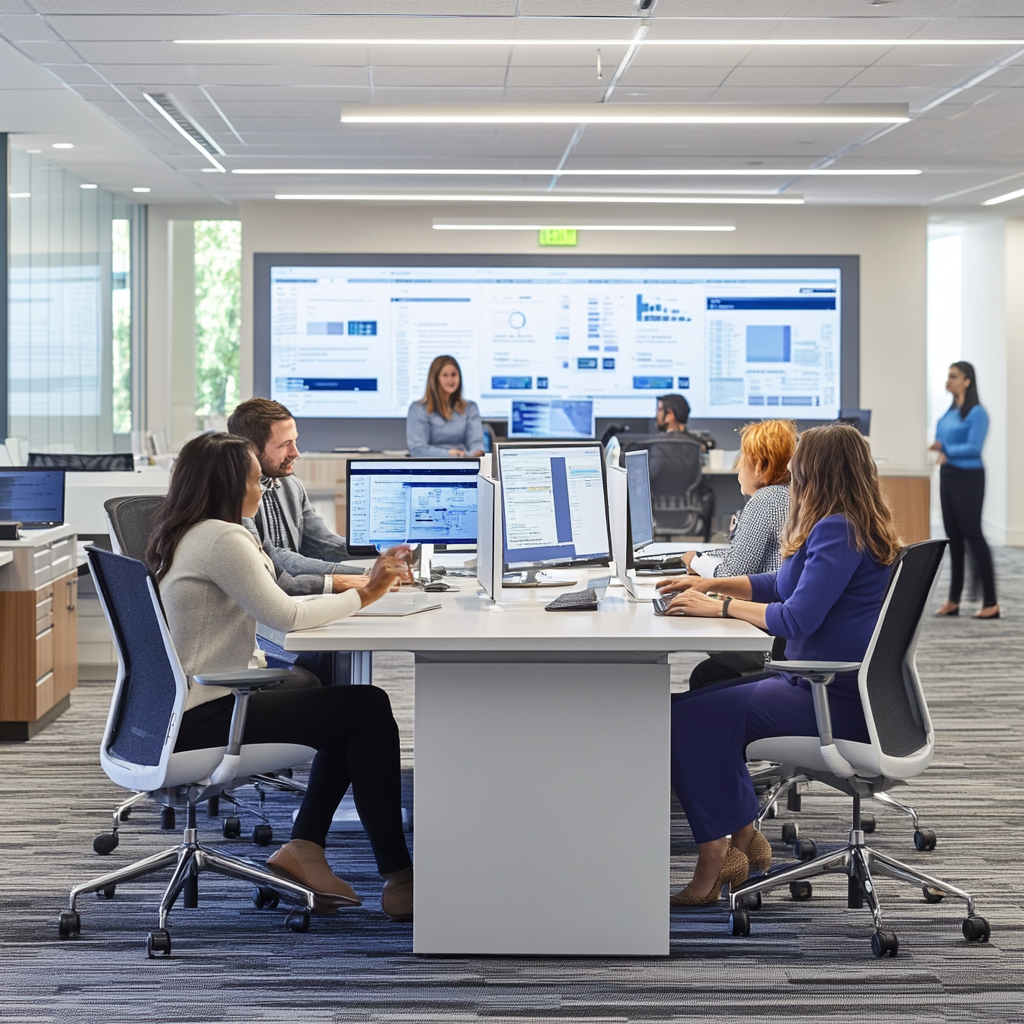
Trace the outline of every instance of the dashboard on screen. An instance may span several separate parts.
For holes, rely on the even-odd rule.
[[[514,401],[591,402],[595,417],[650,418],[656,395],[677,391],[688,399],[694,419],[746,419],[774,416],[819,420],[836,419],[843,404],[843,347],[851,322],[844,304],[857,301],[855,279],[849,296],[843,279],[855,257],[735,257],[725,266],[721,257],[679,259],[623,257],[569,258],[419,257],[299,257],[260,255],[263,318],[257,315],[257,363],[263,352],[265,392],[303,419],[405,418],[410,403],[422,397],[428,366],[439,353],[456,356],[463,370],[463,394],[477,401],[484,418],[510,418]]]

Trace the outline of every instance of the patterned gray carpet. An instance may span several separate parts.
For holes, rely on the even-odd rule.
[[[820,881],[809,903],[774,894],[755,915],[750,938],[730,938],[724,902],[709,910],[673,911],[669,959],[425,958],[411,955],[411,925],[390,923],[379,910],[379,881],[363,835],[333,836],[328,857],[366,898],[363,908],[315,920],[309,935],[286,931],[281,910],[255,910],[243,884],[204,875],[199,910],[176,910],[171,918],[174,957],[149,962],[143,949],[164,877],[123,886],[112,901],[83,900],[83,933],[77,941],[58,941],[56,923],[70,884],[169,845],[176,837],[159,831],[156,809],[143,803],[124,827],[120,847],[106,859],[90,849],[120,792],[99,770],[97,749],[110,695],[109,683],[81,685],[69,712],[30,743],[0,745],[0,845],[2,849],[0,1019],[13,1022],[323,1022],[632,1022],[881,1021],[904,1024],[1020,1022],[1022,993],[1021,781],[1024,689],[1021,669],[1024,551],[996,552],[1004,614],[1000,622],[973,622],[968,618],[927,622],[919,662],[939,736],[932,768],[904,792],[939,836],[935,852],[916,853],[907,821],[881,808],[873,845],[969,889],[993,927],[991,943],[968,946],[961,936],[958,904],[926,905],[917,891],[883,879],[879,887],[890,927],[900,935],[899,957],[879,962],[871,956],[868,912],[847,909],[842,877]],[[801,813],[779,812],[825,849],[845,839],[847,802],[818,785],[805,795]],[[412,800],[412,661],[405,655],[378,658],[375,679],[389,690],[402,729],[408,806]],[[684,819],[673,805],[673,883],[684,883],[696,854]],[[224,841],[217,821],[199,820],[203,840],[249,856],[264,853],[245,840]],[[293,801],[270,798],[276,835],[285,835]],[[675,688],[683,688],[692,660],[679,660],[673,674]],[[780,860],[786,857],[776,820],[766,827]]]

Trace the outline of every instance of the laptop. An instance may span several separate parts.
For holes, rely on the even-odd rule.
[[[63,525],[65,521],[65,470],[48,467],[0,467],[0,521],[20,522],[25,529],[43,529]]]

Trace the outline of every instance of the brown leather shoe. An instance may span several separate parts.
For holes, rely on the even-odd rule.
[[[348,883],[334,875],[327,862],[324,848],[315,842],[303,840],[292,840],[284,845],[267,860],[267,867],[271,872],[306,886],[314,891],[316,898],[315,912],[320,913],[331,913],[339,907],[358,906],[363,902]]]
[[[381,905],[384,912],[395,921],[413,921],[413,869],[410,867],[401,871],[384,874],[385,884],[382,892]]]
[[[731,845],[727,851],[726,857],[717,879],[709,892],[702,896],[694,891],[691,883],[670,897],[670,905],[675,906],[705,906],[712,905],[720,899],[721,889],[727,883],[732,887],[737,886],[748,878],[749,865],[747,856]]]

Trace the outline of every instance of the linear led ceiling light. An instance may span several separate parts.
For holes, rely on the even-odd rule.
[[[874,47],[1017,46],[1024,45],[1024,39],[1008,39],[986,38],[982,39],[868,38],[820,38],[646,39],[550,38],[348,38],[236,38],[174,39],[173,43],[183,45],[208,45],[341,46],[381,46],[514,47],[627,47],[636,42],[643,47],[835,47],[839,46]]]
[[[573,203],[660,204],[679,205],[683,204],[786,205],[801,205],[805,202],[802,197],[793,196],[784,198],[758,198],[738,197],[720,198],[685,196],[644,195],[640,196],[559,194],[544,193],[534,194],[464,194],[442,193],[408,194],[404,193],[351,193],[347,194],[277,194],[274,199],[283,200],[316,201],[401,201],[412,202]]]
[[[366,104],[347,104],[342,108],[341,122],[351,124],[559,124],[695,125],[708,124],[731,125],[766,124],[900,124],[909,121],[908,104],[868,104],[864,105],[824,104],[812,106],[752,106],[724,104],[678,105],[624,104],[483,104],[396,106]]]
[[[1019,189],[993,198],[983,202],[982,205],[989,206],[997,205],[1024,196],[1024,189]]]
[[[165,93],[144,93],[145,98],[172,126],[180,134],[212,164],[217,171],[226,174],[226,168],[216,159],[216,155],[225,155],[223,150],[198,124],[179,109],[172,97]]]
[[[731,232],[736,230],[736,226],[727,224],[681,224],[659,223],[593,223],[574,221],[571,230],[602,231],[712,232]],[[566,230],[568,225],[547,223],[471,222],[461,222],[456,220],[447,222],[433,222],[433,230],[465,231],[517,231]]]
[[[478,169],[432,168],[236,168],[230,173],[241,175],[319,175],[416,176],[535,176],[548,178],[553,176],[662,177],[770,176],[775,177],[826,176],[915,176],[923,173],[922,169],[833,169],[758,168],[735,169],[642,169],[492,168]]]

